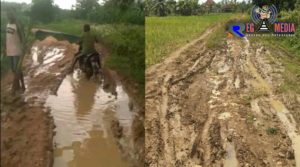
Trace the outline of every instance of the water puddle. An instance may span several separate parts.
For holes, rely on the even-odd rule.
[[[130,163],[124,159],[116,142],[112,128],[112,122],[118,121],[123,130],[123,134],[130,137],[133,114],[130,109],[130,99],[120,83],[112,83],[115,81],[104,76],[104,82],[101,84],[81,78],[77,71],[71,76],[67,76],[63,81],[57,93],[57,96],[50,96],[47,100],[46,105],[50,107],[54,120],[56,126],[55,131],[54,142],[55,146],[54,151],[54,167],[97,167],[101,166],[108,167],[129,167]],[[119,142],[124,144],[126,137],[122,137]]]
[[[34,76],[37,76],[41,74],[49,72],[49,69],[57,62],[64,58],[64,55],[65,49],[61,48],[53,47],[46,48],[48,47],[41,47],[35,46],[31,48],[33,66],[37,68],[35,73]]]

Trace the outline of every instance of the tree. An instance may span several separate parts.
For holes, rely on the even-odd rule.
[[[237,4],[237,10],[241,11],[243,14],[246,10],[247,12],[248,6],[245,1],[242,2]]]
[[[122,10],[122,11],[126,10],[131,7],[134,3],[136,1],[132,0],[105,0],[104,2],[104,6],[118,8]]]
[[[166,1],[164,0],[146,0],[145,3],[145,13],[147,16],[153,14],[159,16],[166,16],[169,12],[169,10],[167,5],[168,5]]]
[[[176,4],[177,4],[175,0],[167,0],[166,4],[167,10],[168,15],[173,14],[177,13],[176,12]]]
[[[76,1],[75,10],[75,17],[82,19],[88,19],[88,17],[90,13],[95,11],[99,6],[98,0],[78,0]]]
[[[32,0],[32,4],[33,4],[31,8],[31,17],[33,22],[37,22],[35,21],[46,23],[52,21],[54,21],[53,20],[55,16],[55,12],[53,4],[53,0]]]
[[[155,6],[155,13],[159,16],[166,16],[167,14],[167,9],[165,0],[157,0]]]
[[[285,10],[293,10],[295,9],[295,5],[297,0],[288,0],[290,1],[282,0],[252,0],[253,4],[260,6],[265,5],[269,5],[274,4],[276,7],[278,11]]]
[[[145,13],[145,16],[150,16],[151,14],[155,14],[153,12],[153,8],[155,4],[156,3],[152,0],[145,0],[145,11],[144,9]]]
[[[188,16],[189,15],[195,14],[197,13],[198,5],[198,0],[180,0],[178,3],[178,12],[182,15]]]

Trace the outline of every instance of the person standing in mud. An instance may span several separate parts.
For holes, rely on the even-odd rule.
[[[83,31],[84,31],[80,41],[79,42],[79,53],[77,53],[71,67],[71,73],[74,69],[74,67],[77,62],[78,61],[79,61],[79,65],[84,68],[85,67],[84,65],[85,61],[89,61],[85,59],[85,57],[94,53],[98,53],[97,52],[95,48],[95,43],[99,42],[98,41],[96,37],[91,31],[90,25],[89,24],[85,24],[83,27]],[[97,62],[99,66],[100,69],[101,67],[101,63],[99,62]]]
[[[23,53],[23,46],[24,34],[21,27],[17,22],[15,14],[12,10],[7,13],[8,23],[6,27],[6,44],[4,53],[10,60],[11,65],[11,69],[14,75],[14,79],[12,87],[12,93],[15,94],[21,87],[23,91],[25,91],[25,86],[23,78],[23,74],[20,67],[21,65],[21,60]]]

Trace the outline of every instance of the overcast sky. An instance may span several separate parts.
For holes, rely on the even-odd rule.
[[[60,8],[65,9],[71,9],[72,5],[74,5],[76,2],[76,0],[54,0],[54,3],[58,5]],[[4,1],[13,2],[17,2],[21,3],[23,2],[27,3],[31,3],[32,0],[1,0],[1,2]],[[199,0],[199,3],[202,3],[206,1],[207,0]],[[216,2],[220,2],[222,0],[213,0]],[[244,0],[237,0],[241,2]],[[98,1],[101,2],[101,0]]]
[[[76,0],[54,0],[54,4],[57,4],[60,8],[65,9],[71,9],[72,5],[74,5],[76,2]],[[1,0],[1,2],[5,1],[6,2],[16,2],[20,3],[24,2],[28,4],[31,3],[32,0]]]

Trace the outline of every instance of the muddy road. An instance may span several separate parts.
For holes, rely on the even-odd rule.
[[[171,167],[175,166],[196,167],[278,167],[300,167],[300,118],[300,95],[293,92],[287,94],[276,90],[284,81],[285,66],[281,63],[281,58],[289,56],[280,50],[271,50],[257,43],[253,43],[246,39],[224,39],[224,47],[216,49],[206,49],[205,40],[212,31],[208,30],[199,38],[170,55],[165,61],[150,68],[146,71],[146,97],[145,144],[146,156],[145,160],[147,166],[164,166]]]
[[[51,36],[42,41],[38,41],[34,43],[30,53],[24,61],[26,91],[20,96],[10,96],[10,91],[11,75],[7,75],[1,85],[1,90],[5,92],[1,98],[1,133],[1,145],[6,146],[1,148],[1,166],[12,167],[30,167],[34,166],[47,167],[64,167],[79,166],[99,167],[99,165],[108,167],[121,166],[127,167],[140,166],[143,162],[143,135],[141,137],[143,117],[143,105],[136,98],[134,88],[123,78],[113,71],[108,69],[103,69],[103,74],[99,80],[87,80],[84,75],[78,70],[71,74],[69,73],[71,62],[75,53],[77,52],[79,46],[63,41],[58,41]],[[106,52],[105,48],[99,46],[97,49],[101,52]]]

